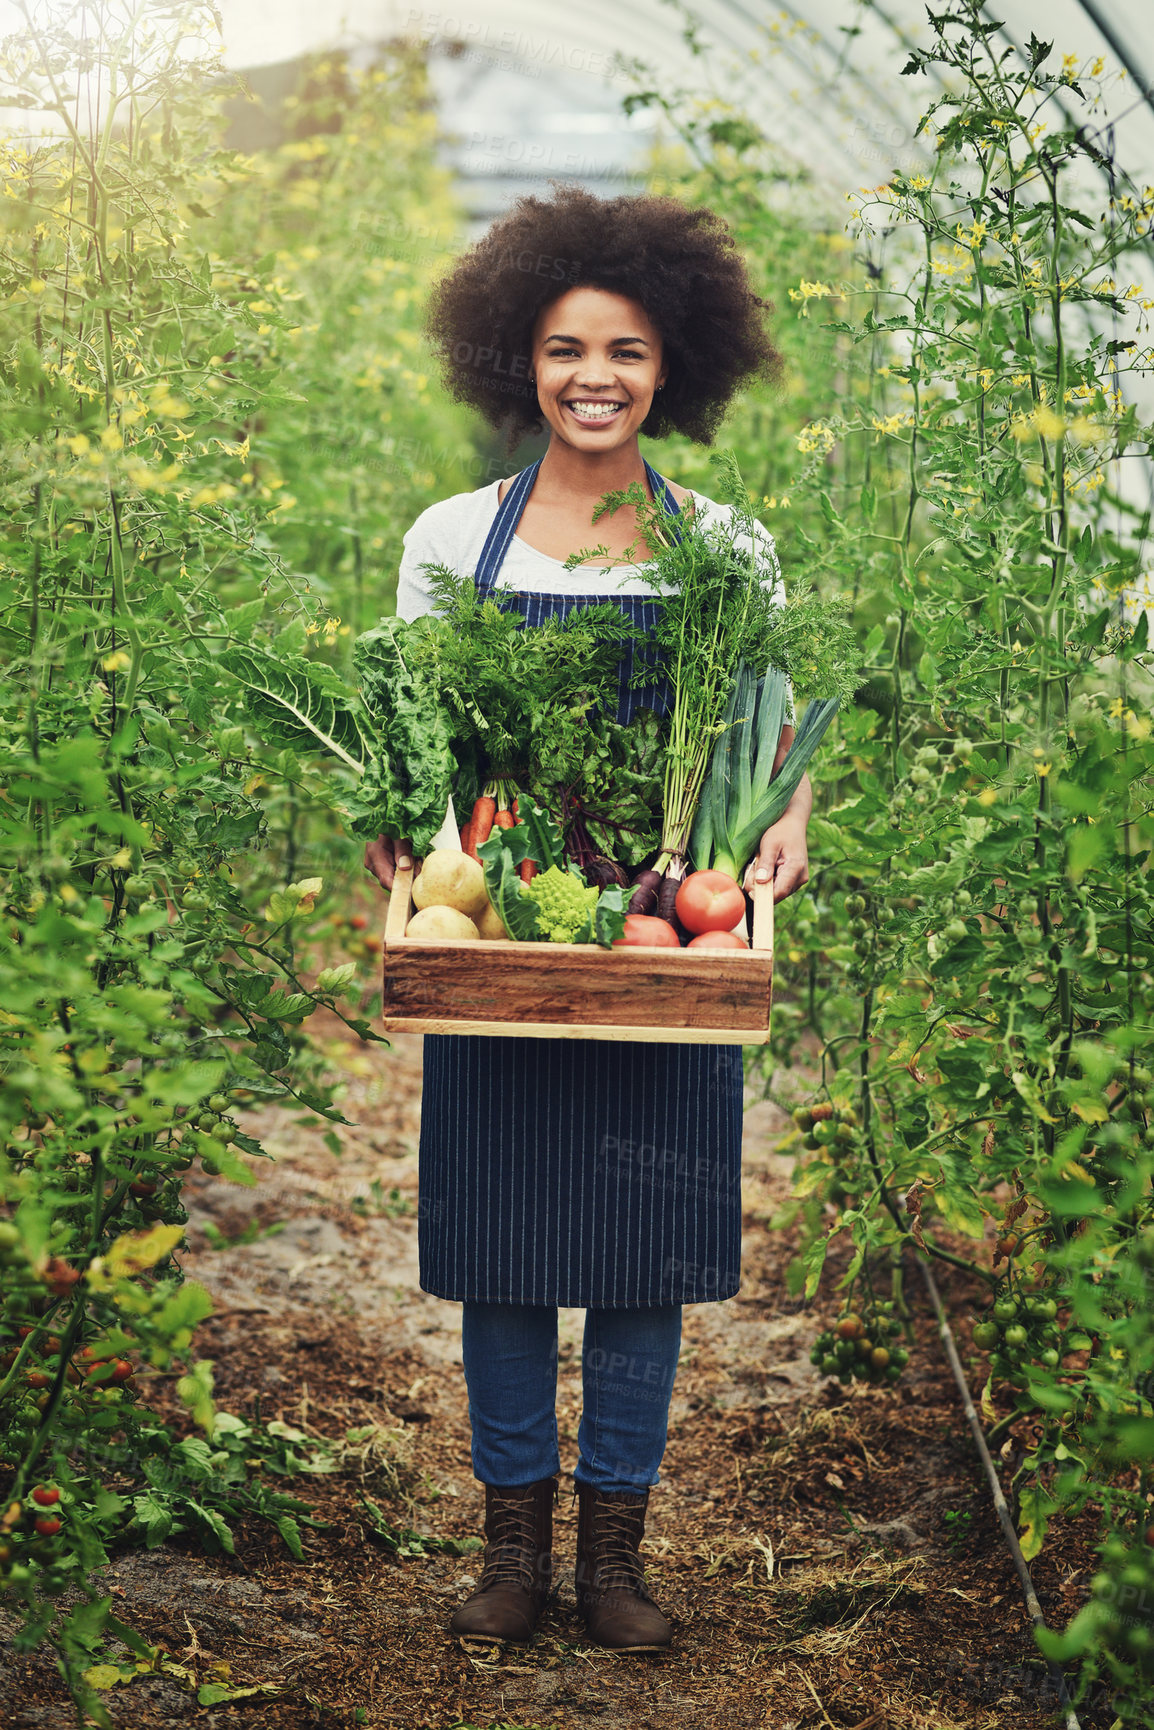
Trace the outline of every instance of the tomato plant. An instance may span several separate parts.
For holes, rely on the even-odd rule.
[[[763,464],[765,508],[785,569],[820,568],[831,590],[852,598],[871,673],[818,767],[809,891],[780,905],[771,1067],[818,1059],[820,1097],[796,1112],[800,1162],[790,1209],[806,1240],[791,1273],[795,1289],[816,1296],[831,1243],[850,1240],[844,1297],[860,1307],[883,1279],[900,1311],[902,1249],[961,1264],[989,1290],[974,1342],[990,1352],[979,1400],[995,1442],[1021,1418],[1031,1439],[1009,1487],[1027,1558],[1042,1548],[1050,1523],[1093,1502],[1103,1510],[1103,1610],[1076,1619],[1059,1650],[1094,1672],[1137,1685],[1150,1623],[1127,1631],[1122,1582],[1150,1518],[1152,1201],[1151,769],[1148,501],[1138,475],[1150,443],[1148,262],[1154,194],[1128,172],[1101,117],[1119,93],[1117,76],[1037,37],[1008,57],[977,0],[938,13],[903,69],[927,97],[915,161],[851,195],[848,247],[837,215],[772,151],[753,120],[639,91],[637,103],[661,106],[686,151],[661,162],[669,188],[726,210],[776,305],[802,429],[755,399],[740,410],[732,442],[747,473]],[[782,176],[811,215],[791,232],[762,189]],[[1141,1723],[1140,1707],[1121,1704],[1121,1723]]]
[[[309,221],[355,232],[372,201],[376,221],[424,224],[442,196],[418,66],[400,53],[358,79],[340,69],[296,110],[286,146],[246,156],[227,146],[220,57],[188,49],[213,37],[212,9],[196,3],[148,9],[149,52],[139,53],[140,9],[99,1],[33,9],[3,48],[4,103],[45,112],[48,129],[6,139],[0,234],[5,274],[0,412],[6,455],[0,535],[0,1150],[0,1586],[24,1615],[23,1641],[50,1640],[87,1721],[110,1722],[81,1674],[106,1634],[124,1631],[92,1579],[111,1536],[153,1540],[185,1525],[226,1548],[236,1513],[262,1512],[299,1555],[298,1503],[263,1486],[246,1463],[261,1438],[214,1407],[210,1366],[189,1361],[195,1325],[212,1310],[207,1291],[181,1274],[184,1174],[193,1169],[248,1185],[264,1150],[245,1127],[244,1108],[278,1098],[342,1123],[332,1084],[303,1027],[319,1002],[370,1038],[370,1024],[341,1003],[360,984],[357,961],[313,973],[303,948],[327,885],[355,864],[295,754],[257,751],[217,654],[260,633],[294,653],[340,654],[372,566],[395,552],[433,450],[467,453],[455,409],[434,404],[417,372],[416,285],[437,263],[429,246],[395,267],[367,245],[309,250]],[[178,1441],[147,1411],[149,1381],[171,1370],[203,1437]],[[395,484],[366,466],[374,414],[378,436],[409,441],[418,461],[396,460]],[[338,86],[346,125],[322,136],[323,106]],[[82,95],[103,88],[99,113]]]

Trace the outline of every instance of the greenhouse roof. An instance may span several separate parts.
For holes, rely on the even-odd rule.
[[[296,0],[221,0],[227,63],[248,67],[333,43],[367,45],[398,35],[427,40],[475,75],[506,76],[488,128],[506,136],[538,106],[530,91],[511,101],[507,79],[535,85],[549,99],[558,80],[570,106],[548,115],[550,124],[519,141],[526,153],[535,145],[546,172],[565,173],[574,138],[584,138],[590,167],[602,160],[604,150],[588,143],[615,130],[597,122],[634,83],[619,62],[639,61],[653,68],[661,82],[744,105],[767,134],[807,163],[833,191],[884,180],[894,167],[915,168],[925,153],[915,127],[933,87],[927,77],[902,78],[906,47],[931,40],[922,0],[796,0],[795,4],[762,6],[754,0],[701,0],[689,7],[666,0],[635,0],[626,8],[611,0],[584,0],[580,7],[539,0],[454,0],[445,8],[386,0],[349,0],[337,11]],[[1002,24],[1005,43],[1019,49],[1034,34],[1053,42],[1055,57],[1073,56],[1080,68],[1101,60],[1126,76],[1113,90],[1103,125],[1113,124],[1117,158],[1134,180],[1154,180],[1154,53],[1145,0],[1008,0],[985,13]],[[462,101],[461,78],[443,85],[445,97]],[[628,166],[630,139],[619,132],[618,162]],[[502,146],[506,157],[517,150],[515,135]],[[714,51],[697,54],[694,41]]]
[[[638,84],[635,66],[651,68],[658,86],[737,105],[834,195],[884,181],[896,167],[914,171],[926,160],[925,142],[916,135],[918,117],[937,91],[928,76],[902,77],[907,48],[931,40],[922,0],[795,0],[794,4],[759,6],[755,0],[701,0],[687,8],[677,0],[583,0],[581,7],[540,0],[454,0],[445,8],[393,0],[348,0],[333,9],[302,0],[220,0],[225,62],[233,70],[265,68],[339,45],[368,57],[379,44],[399,37],[427,42],[444,121],[457,135],[451,154],[477,218],[489,216],[517,191],[557,176],[617,186],[634,181],[652,121],[641,113],[628,124],[620,100]],[[986,10],[1009,47],[1020,48],[1034,33],[1054,43],[1054,64],[1067,55],[1081,69],[1101,58],[1107,70],[1121,73],[1100,116],[1102,148],[1139,184],[1154,181],[1154,56],[1146,0],[1008,0]],[[0,31],[24,28],[17,0],[0,0]],[[38,0],[52,14],[64,0]]]

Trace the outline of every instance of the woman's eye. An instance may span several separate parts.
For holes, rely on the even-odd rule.
[[[552,359],[564,358],[577,354],[577,350],[570,348],[547,351],[547,358]],[[617,359],[638,360],[642,358],[636,351],[622,350],[614,352],[613,358]]]

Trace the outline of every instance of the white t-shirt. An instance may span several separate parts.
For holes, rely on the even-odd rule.
[[[498,508],[499,480],[475,491],[456,494],[428,506],[405,533],[399,572],[396,610],[398,618],[407,623],[436,610],[423,565],[443,565],[460,576],[472,576]],[[496,588],[571,596],[592,595],[650,596],[658,592],[646,577],[646,563],[597,567],[588,563],[566,571],[563,561],[537,550],[514,534],[495,583]],[[786,598],[773,536],[763,525],[755,521],[753,552],[776,601],[783,605]],[[720,504],[691,491],[698,523],[729,525],[734,507]],[[748,535],[734,536],[737,548],[750,551]],[[794,724],[792,693],[787,698],[786,722]],[[590,542],[596,542],[597,526],[591,526]]]

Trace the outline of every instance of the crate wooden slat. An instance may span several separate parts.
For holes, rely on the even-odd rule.
[[[752,948],[748,951],[720,949],[618,948],[607,950],[595,945],[545,944],[482,941],[452,944],[405,937],[411,910],[413,871],[398,872],[388,908],[384,949],[383,1017],[385,1030],[584,1039],[618,1038],[647,1042],[762,1044],[769,1038],[773,964],[773,884],[755,889]]]

